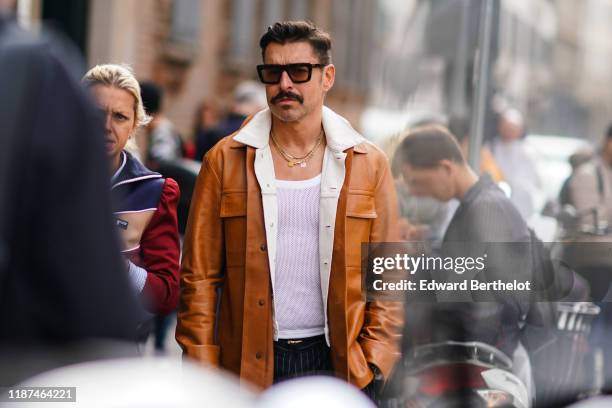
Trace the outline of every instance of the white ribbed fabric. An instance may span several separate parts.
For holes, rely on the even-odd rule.
[[[321,175],[308,180],[298,181],[277,180],[278,220],[276,267],[274,291],[274,306],[275,316],[278,326],[278,337],[286,339],[302,338],[324,334],[325,320],[321,289],[319,262],[319,216]]]
[[[130,261],[128,261],[129,267],[129,277],[131,281],[133,286],[139,294],[143,290],[147,277],[147,271],[143,268],[139,267]]]

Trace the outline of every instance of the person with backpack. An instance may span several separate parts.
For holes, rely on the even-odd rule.
[[[121,261],[118,242],[112,224],[110,195],[108,191],[108,166],[104,152],[102,127],[93,105],[72,74],[78,67],[71,65],[63,45],[47,36],[35,37],[19,29],[0,7],[0,87],[3,96],[0,102],[0,248],[0,386],[11,385],[40,372],[64,365],[88,360],[119,356],[111,348],[119,342],[135,352],[134,345],[139,308]]]

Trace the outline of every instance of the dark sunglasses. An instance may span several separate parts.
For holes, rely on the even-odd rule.
[[[323,64],[296,63],[292,64],[283,65],[277,64],[263,64],[257,66],[258,75],[262,83],[267,84],[277,84],[280,82],[283,72],[287,72],[290,78],[293,83],[303,83],[308,82],[311,78],[313,68],[322,68],[326,66]]]

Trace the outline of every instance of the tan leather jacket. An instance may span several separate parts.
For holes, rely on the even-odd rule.
[[[187,356],[202,362],[230,370],[249,383],[265,388],[273,383],[273,343],[276,333],[272,302],[274,266],[276,201],[273,167],[268,138],[271,120],[269,109],[257,114],[236,133],[223,139],[205,157],[195,190],[186,233],[181,274],[181,291],[176,338]],[[389,302],[365,302],[362,294],[361,242],[397,242],[397,201],[389,166],[383,153],[354,131],[345,119],[323,107],[323,125],[327,140],[321,183],[321,211],[320,247],[322,287],[326,310],[326,338],[331,347],[335,374],[362,388],[374,378],[368,363],[375,364],[388,377],[398,356],[402,317],[401,305]]]

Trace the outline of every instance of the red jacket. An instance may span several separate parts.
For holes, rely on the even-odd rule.
[[[125,151],[122,155],[122,165],[113,179],[111,189],[114,201],[116,223],[121,235],[123,244],[122,251],[125,257],[136,265],[146,270],[147,276],[142,293],[147,309],[157,314],[166,314],[176,309],[179,288],[178,284],[180,247],[177,219],[177,206],[180,194],[179,187],[173,179],[165,179],[158,173],[150,171]]]

